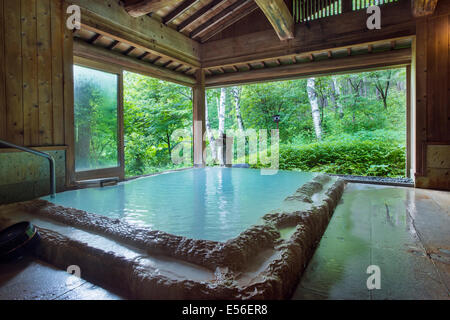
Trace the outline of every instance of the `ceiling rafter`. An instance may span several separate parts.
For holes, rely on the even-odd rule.
[[[167,25],[191,8],[200,1],[198,0],[185,0],[179,5],[165,16],[164,15],[163,22],[163,23]]]
[[[189,35],[191,38],[195,38],[205,33],[213,27],[223,21],[234,13],[238,11],[243,7],[254,0],[238,0],[238,1],[229,6],[211,18],[206,22],[193,30]]]
[[[220,24],[217,24],[215,28],[208,32],[203,36],[201,37],[200,42],[204,43],[217,34],[226,29],[238,21],[242,19],[251,13],[258,8],[257,4],[253,1],[250,1],[245,5],[229,19]]]
[[[124,10],[127,11],[130,16],[135,17],[139,17],[150,13],[155,12],[165,7],[176,4],[181,2],[181,0],[128,0],[124,1]]]
[[[213,0],[212,2],[198,10],[192,15],[177,26],[177,30],[182,33],[186,28],[187,27],[196,21],[205,14],[210,11],[214,10],[219,6],[226,2],[228,0]]]

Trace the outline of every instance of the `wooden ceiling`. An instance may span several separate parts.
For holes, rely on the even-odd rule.
[[[147,50],[142,47],[134,46],[129,43],[123,41],[119,38],[115,38],[111,35],[100,34],[87,28],[82,28],[79,30],[75,30],[74,35],[75,39],[78,39],[84,43],[109,51],[114,54],[136,59],[142,62],[147,63],[158,68],[180,74],[181,75],[193,76],[195,72],[198,68],[165,55],[153,53],[153,51]]]
[[[258,9],[262,11],[272,25],[280,40],[294,39],[294,21],[302,22],[355,10],[366,8],[373,4],[373,0],[122,0],[121,2],[126,12],[133,17],[148,15],[158,20],[165,25],[172,28],[201,43],[205,42]],[[413,14],[417,17],[432,14],[438,0],[411,0],[411,7]],[[388,4],[399,0],[377,0],[378,5]]]
[[[334,48],[330,50],[321,50],[299,54],[281,56],[273,59],[255,60],[245,63],[225,65],[212,68],[205,68],[206,82],[206,87],[218,87],[242,83],[296,78],[313,75],[318,75],[335,74],[344,72],[359,71],[367,69],[382,68],[405,65],[409,64],[411,59],[411,53],[412,37],[403,37],[393,40],[375,41],[354,46]]]
[[[397,61],[404,62],[408,60],[403,57],[407,57],[411,54],[408,50],[412,43],[411,37],[404,37],[393,40],[376,41],[354,46],[334,48],[330,50],[321,50],[295,54],[283,55],[268,59],[255,59],[242,63],[234,63],[204,68],[207,86],[219,86],[242,82],[263,80],[293,76],[316,69],[326,61],[330,64],[327,68],[333,69],[333,65],[345,67],[347,62],[348,58],[358,56],[363,66],[371,56],[379,56],[382,62],[392,56],[393,62],[382,65],[395,65]],[[161,72],[160,77],[173,81],[186,85],[193,85],[195,81],[195,72],[199,69],[164,56],[158,55],[113,38],[84,29],[75,32],[74,36],[78,39],[77,46],[79,47],[77,53],[83,56],[93,46],[104,51],[93,51],[93,55],[109,55],[105,52],[110,52],[116,56],[110,56],[113,62],[119,57],[124,57],[140,61],[141,65],[137,66],[134,70],[147,66],[154,68],[152,72]],[[388,52],[392,53],[387,55],[381,55]],[[89,45],[82,45],[80,42]]]
[[[248,15],[258,8],[257,3],[253,0],[124,0],[123,5],[125,9],[131,16],[136,17],[144,15],[149,15],[159,20],[164,24],[173,28],[191,38],[202,43],[212,38],[212,37]]]

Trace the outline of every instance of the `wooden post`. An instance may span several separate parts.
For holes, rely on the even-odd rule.
[[[203,156],[206,148],[206,144],[204,138],[206,128],[205,115],[205,101],[206,97],[205,90],[205,75],[203,69],[196,70],[196,78],[197,82],[193,89],[193,147],[194,167],[205,167],[205,160]]]
[[[410,178],[411,176],[411,120],[411,66],[407,66],[406,69],[406,176]]]
[[[64,28],[64,33],[62,41],[63,49],[63,82],[64,120],[64,141],[67,146],[66,155],[66,187],[75,184],[75,152],[74,111],[74,85],[73,64],[74,60],[73,53],[73,32],[67,28]],[[67,6],[70,4],[64,3],[63,8],[63,15],[67,10]]]
[[[352,0],[342,0],[342,13],[351,12],[352,10]]]
[[[228,137],[225,133],[223,136],[223,152],[224,166],[227,167],[232,167],[233,159],[234,156],[233,151],[233,147],[234,141],[233,136]]]

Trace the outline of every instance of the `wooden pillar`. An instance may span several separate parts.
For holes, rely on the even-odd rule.
[[[413,47],[413,62],[415,62],[415,109],[414,126],[415,144],[414,148],[415,152],[415,179],[417,183],[418,177],[425,175],[426,138],[427,132],[426,124],[427,116],[427,102],[428,98],[427,93],[427,74],[428,65],[427,67],[428,25],[426,19],[418,19],[416,26],[416,36],[415,43]]]
[[[64,142],[67,146],[66,155],[66,186],[72,186],[75,182],[75,136],[74,127],[75,123],[74,118],[74,81],[73,66],[74,62],[73,49],[73,32],[64,26],[63,47],[63,82],[64,120]],[[64,13],[67,12],[68,3],[64,3],[62,12],[64,18]]]
[[[406,176],[411,178],[411,147],[412,143],[411,136],[411,121],[412,123],[411,114],[411,108],[412,110],[411,101],[411,66],[407,66],[406,69]]]
[[[205,160],[203,156],[206,146],[205,140],[203,139],[205,132],[206,128],[205,117],[205,101],[206,97],[205,86],[205,75],[203,70],[199,69],[196,73],[197,82],[193,89],[193,147],[194,167],[205,167]]]
[[[352,10],[352,0],[342,0],[342,13],[351,12]]]

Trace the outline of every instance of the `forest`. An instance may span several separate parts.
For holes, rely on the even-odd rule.
[[[243,132],[249,129],[274,129],[278,126],[273,119],[274,114],[279,116],[280,157],[279,168],[283,170],[295,170],[369,176],[405,177],[406,131],[406,70],[402,68],[376,71],[253,84],[207,90],[206,127],[208,141],[207,147],[210,154],[215,154],[215,141],[228,131]],[[171,154],[181,141],[174,140],[171,135],[175,129],[192,128],[192,93],[190,88],[153,78],[129,72],[124,72],[124,85],[125,168],[127,177],[147,174],[192,165],[192,163],[179,165],[172,164]],[[101,120],[95,120],[93,109],[109,109],[100,106],[108,101],[107,94],[102,99],[101,88],[96,88],[96,81],[85,77],[77,85],[84,90],[84,96],[92,96],[88,102],[84,97],[84,104],[91,104],[89,111],[91,118],[89,132],[104,132],[100,134],[91,134],[90,158],[110,162],[117,143],[117,137],[112,134],[107,119],[111,114],[97,112]],[[220,165],[222,160],[218,155],[209,165]],[[235,159],[234,163],[248,163],[248,156],[244,159]],[[250,166],[258,168],[263,166],[259,161]],[[99,123],[103,123],[104,130],[97,128]],[[98,149],[98,145],[102,146],[100,155]]]

